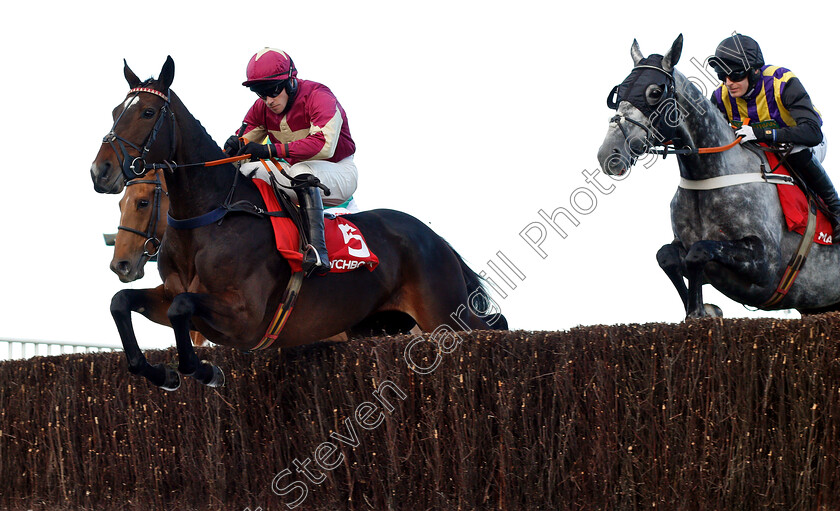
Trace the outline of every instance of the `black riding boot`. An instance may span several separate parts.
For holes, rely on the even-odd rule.
[[[312,186],[303,188],[298,191],[298,196],[300,200],[300,210],[305,218],[310,244],[304,253],[302,264],[303,270],[307,276],[311,274],[324,275],[330,271],[330,264],[325,242],[324,221],[324,209],[320,189]]]
[[[804,150],[788,155],[787,159],[808,187],[814,191],[823,201],[827,207],[830,220],[834,228],[833,239],[840,240],[840,198],[820,162],[809,150]]]

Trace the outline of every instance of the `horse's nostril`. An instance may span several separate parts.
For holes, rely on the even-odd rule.
[[[128,261],[120,261],[115,265],[116,267],[116,271],[118,274],[127,275],[130,270],[130,265]]]

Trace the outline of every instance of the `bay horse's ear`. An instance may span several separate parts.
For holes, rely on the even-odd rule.
[[[159,75],[158,80],[160,86],[162,91],[165,91],[169,89],[174,79],[174,61],[171,56],[167,56],[167,59],[164,64]]]
[[[676,39],[668,53],[664,57],[662,63],[664,70],[670,72],[673,70],[680,58],[683,45],[683,36],[681,33]]]
[[[644,57],[641,51],[638,43],[636,39],[634,39],[631,48],[631,56],[633,60],[634,66],[639,64],[639,63]]]
[[[124,58],[124,75],[131,89],[138,87],[141,81],[129,67],[126,60]]]

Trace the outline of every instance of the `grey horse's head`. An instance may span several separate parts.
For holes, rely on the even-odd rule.
[[[653,54],[645,58],[635,38],[630,49],[634,66],[632,71],[623,82],[611,91],[607,101],[608,105],[618,113],[611,119],[607,134],[598,152],[598,159],[602,170],[609,175],[624,175],[639,157],[651,147],[669,141],[675,136],[677,124],[674,112],[678,110],[674,94],[676,89],[674,70],[682,51],[683,37],[680,33],[666,55]]]

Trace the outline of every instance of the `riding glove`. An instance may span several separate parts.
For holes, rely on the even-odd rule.
[[[744,138],[742,138],[741,143],[748,142],[748,141],[757,140],[757,138],[754,130],[751,126],[745,125],[739,128],[735,131],[736,136],[740,136]]]
[[[235,155],[251,154],[250,160],[255,161],[261,159],[267,159],[277,154],[271,149],[274,144],[262,144],[254,142],[250,142],[240,149]]]
[[[239,137],[236,135],[231,135],[227,140],[224,145],[224,151],[227,155],[227,156],[231,157],[235,155],[239,149]]]

